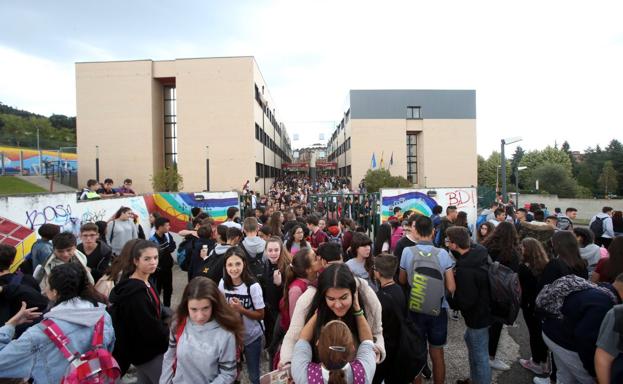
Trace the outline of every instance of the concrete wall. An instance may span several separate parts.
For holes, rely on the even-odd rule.
[[[547,207],[550,213],[554,213],[554,208],[559,207],[564,212],[566,208],[571,207],[578,209],[577,219],[588,220],[601,211],[604,206],[608,206],[613,208],[616,210],[623,210],[623,200],[599,199],[582,199],[560,198],[556,195],[543,195],[521,194],[519,196],[519,206],[522,207],[527,203],[542,203]]]

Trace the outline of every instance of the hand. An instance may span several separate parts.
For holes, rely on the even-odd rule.
[[[281,272],[279,270],[275,270],[273,274],[273,282],[275,285],[276,286],[280,286],[282,282]]]
[[[15,326],[13,327],[26,323],[30,323],[35,319],[41,316],[42,312],[38,312],[38,307],[26,308],[26,302],[22,301],[21,309],[10,319],[6,323]]]
[[[208,249],[206,248],[202,248],[200,252],[200,256],[202,260],[205,260],[208,256]]]
[[[354,294],[353,295],[353,310],[356,312],[361,310],[360,304],[359,301],[359,297],[358,292],[359,288],[358,286]]]
[[[233,309],[237,312],[241,314],[244,309],[239,299],[235,298],[231,298],[229,303],[232,309]]]

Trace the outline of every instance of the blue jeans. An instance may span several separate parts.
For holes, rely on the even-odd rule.
[[[468,350],[468,354],[470,369],[470,377],[473,384],[491,384],[491,369],[489,363],[488,343],[489,337],[488,327],[477,329],[467,327],[465,333],[464,338]]]
[[[262,348],[262,337],[258,337],[257,339],[244,347],[244,354],[245,358],[250,382],[253,384],[259,384],[260,370],[260,360]]]

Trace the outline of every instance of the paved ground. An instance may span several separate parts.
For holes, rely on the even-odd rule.
[[[19,176],[19,175],[15,176],[21,179],[36,185],[49,191],[50,189],[50,180],[43,176]],[[76,192],[77,190],[69,186],[64,185],[57,182],[53,182],[53,192]]]
[[[493,383],[506,384],[517,384],[532,383],[533,374],[521,367],[518,361],[519,357],[530,357],[530,351],[528,341],[528,333],[521,314],[518,319],[516,327],[507,327],[503,330],[497,356],[512,366],[511,370],[506,372],[493,371]],[[463,339],[463,334],[465,329],[462,317],[459,321],[449,320],[449,327],[448,344],[445,349],[446,371],[446,383],[455,383],[457,379],[466,377],[470,374],[466,348]],[[176,266],[174,270],[174,296],[172,300],[173,309],[178,305],[183,290],[187,281],[186,273],[180,270]],[[133,383],[137,381],[131,372],[123,378],[124,383]],[[263,354],[262,372],[267,372],[268,365]],[[249,383],[244,375],[242,383]]]

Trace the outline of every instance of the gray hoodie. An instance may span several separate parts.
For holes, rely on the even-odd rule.
[[[585,247],[579,247],[581,258],[587,262],[587,268],[590,276],[593,272],[595,270],[596,266],[599,261],[601,257],[600,247],[593,242]]]
[[[251,237],[246,237],[242,242],[242,244],[247,251],[251,257],[255,258],[257,254],[263,253],[265,248],[265,241],[258,236]]]
[[[202,325],[196,325],[188,318],[179,342],[175,340],[176,324],[172,329],[169,340],[169,347],[164,356],[160,384],[197,383],[228,384],[233,382],[236,377],[236,346],[234,334],[224,329],[214,320]],[[177,359],[175,374],[173,370],[173,363]]]

